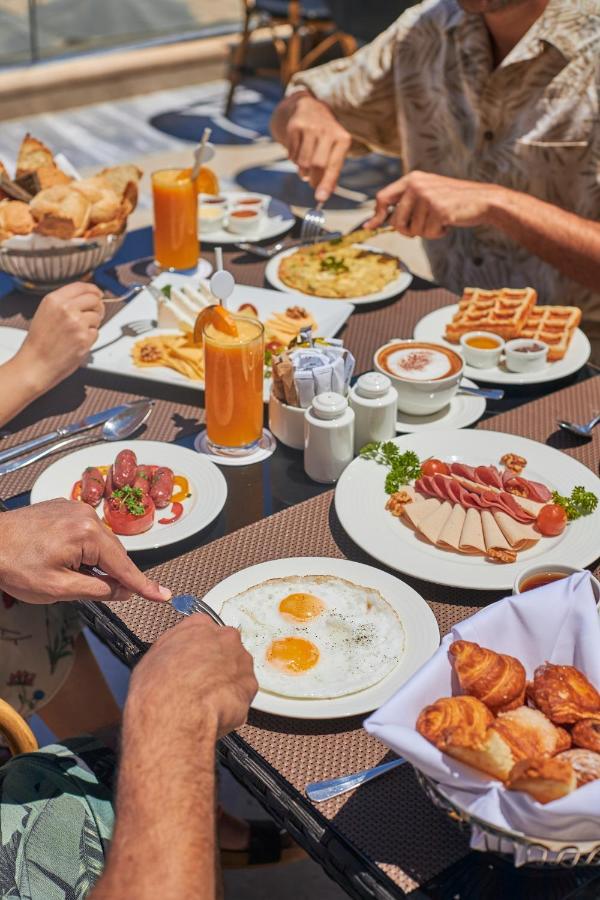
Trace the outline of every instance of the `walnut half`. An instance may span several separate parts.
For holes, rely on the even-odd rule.
[[[505,467],[517,474],[523,471],[527,464],[527,460],[523,457],[513,453],[507,453],[501,458],[500,462],[505,465]]]
[[[487,557],[499,563],[512,563],[516,561],[517,557],[517,552],[509,549],[491,548],[487,552]]]
[[[401,490],[391,495],[386,504],[385,509],[391,512],[393,516],[398,517],[402,516],[405,504],[412,502],[412,499],[408,492]]]

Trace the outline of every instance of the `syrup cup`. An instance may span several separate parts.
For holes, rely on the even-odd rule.
[[[499,363],[505,344],[504,340],[500,337],[492,333],[484,331],[473,331],[467,333],[460,338],[461,351],[466,363],[473,367],[482,369],[496,367]],[[480,338],[485,338],[495,342],[496,347],[484,349],[470,345],[468,341]]]

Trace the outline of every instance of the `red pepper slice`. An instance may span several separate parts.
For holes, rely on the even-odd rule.
[[[81,500],[82,486],[82,481],[80,480],[75,482],[73,486],[71,491],[71,495],[70,499],[76,501]]]
[[[158,520],[158,524],[167,525],[171,524],[177,521],[181,516],[183,512],[183,507],[182,503],[178,502],[173,502],[171,509],[172,516],[168,518],[162,518]]]

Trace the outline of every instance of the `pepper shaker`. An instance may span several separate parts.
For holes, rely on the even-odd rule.
[[[311,406],[305,411],[304,432],[304,467],[308,476],[315,481],[322,483],[333,483],[337,481],[344,469],[353,460],[354,436],[354,411],[349,408],[347,399],[336,392],[324,392],[314,397]]]
[[[396,436],[397,406],[398,395],[389,378],[382,373],[370,372],[360,376],[349,394],[349,404],[355,415],[354,451],[357,455],[364,445],[372,442],[389,440]]]

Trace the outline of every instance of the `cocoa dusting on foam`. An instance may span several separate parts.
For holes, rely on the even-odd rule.
[[[397,363],[398,367],[407,372],[411,372],[422,371],[428,366],[431,361],[431,354],[426,351],[419,350],[410,352],[405,358],[398,361]]]

